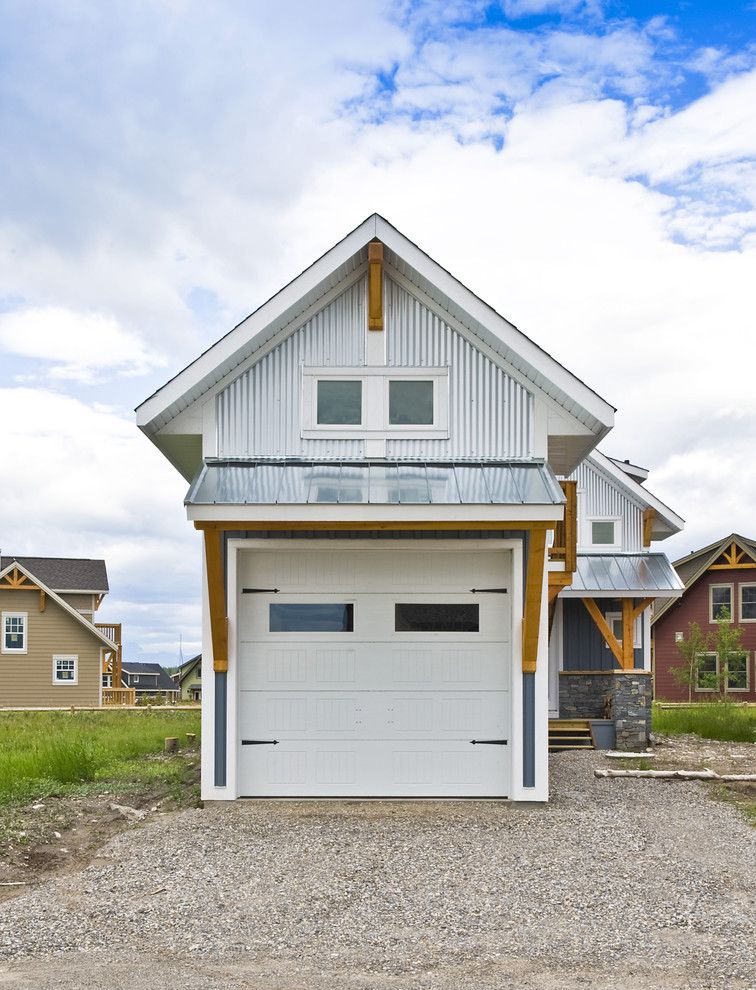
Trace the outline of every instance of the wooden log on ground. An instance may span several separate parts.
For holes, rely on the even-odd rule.
[[[179,741],[177,737],[166,737],[164,741],[164,748],[166,752],[174,752],[178,751],[178,745]]]
[[[634,778],[657,779],[686,780],[716,780],[726,782],[756,782],[756,774],[719,774],[708,769],[700,770],[625,770],[597,769],[593,772],[597,778]]]
[[[196,739],[196,733],[191,732],[187,732],[186,737],[187,741],[190,745],[193,744]]]

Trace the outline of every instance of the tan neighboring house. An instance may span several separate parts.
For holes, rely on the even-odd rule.
[[[108,590],[107,571],[103,560],[38,557],[15,557],[3,555],[0,559],[0,707],[56,707],[73,705],[85,707],[129,701],[122,690],[114,690],[112,684],[120,686],[121,625],[94,623],[95,614]]]
[[[202,682],[201,678],[202,654],[198,654],[181,665],[173,676],[180,689],[180,700],[200,703],[202,698]]]

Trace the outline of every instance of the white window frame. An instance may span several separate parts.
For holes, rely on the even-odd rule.
[[[622,518],[619,516],[591,516],[586,519],[587,524],[586,545],[594,549],[610,552],[622,549],[622,535],[621,526]],[[610,544],[604,543],[594,543],[592,527],[594,522],[612,522],[614,525],[614,542]]]
[[[637,616],[633,623],[633,649],[641,649],[642,645],[641,616]],[[618,621],[622,624],[622,612],[609,612],[605,614],[605,620],[608,626],[613,630],[613,622]],[[621,644],[622,641],[622,634],[616,637]],[[609,643],[604,643],[605,648],[609,649]]]
[[[714,617],[713,608],[713,590],[719,588],[729,588],[730,592],[730,623],[735,622],[734,607],[735,602],[734,583],[718,583],[709,585],[709,590],[708,594],[709,602],[709,625],[715,625],[718,620]]]
[[[302,367],[301,396],[301,435],[303,439],[437,439],[448,438],[449,367],[420,368],[377,366],[361,368]],[[433,424],[389,424],[389,382],[398,379],[417,381],[432,381],[434,385],[434,409]],[[362,381],[362,420],[360,424],[317,424],[317,387],[320,380],[331,381]]]
[[[28,612],[14,611],[2,611],[2,640],[0,644],[0,651],[4,654],[17,654],[22,655],[28,653]],[[6,619],[10,618],[21,618],[23,621],[23,630],[22,634],[23,640],[23,646],[20,648],[6,647]]]
[[[744,583],[740,583],[738,587],[738,602],[740,622],[743,623],[756,623],[756,617],[752,618],[745,618],[743,615],[743,588],[756,588],[756,583],[752,582],[746,582]]]
[[[694,688],[696,692],[703,693],[715,693],[716,689],[715,687],[701,687],[699,681],[700,667],[696,671],[696,682]],[[717,653],[713,651],[703,651],[697,656],[713,656],[715,659],[715,676],[719,679],[719,657]]]
[[[53,655],[52,660],[52,684],[59,686],[74,686],[78,684],[78,655],[67,655]],[[73,678],[69,679],[62,679],[58,677],[58,661],[73,661]]]
[[[725,694],[738,693],[745,693],[750,691],[750,679],[751,657],[750,651],[746,650],[734,650],[733,652],[745,655],[745,660],[746,682],[744,687],[734,688],[730,687],[727,683],[727,678],[725,678],[724,687]]]

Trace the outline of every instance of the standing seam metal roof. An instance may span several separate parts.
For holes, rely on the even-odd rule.
[[[649,595],[657,596],[661,592],[667,592],[670,597],[677,597],[683,592],[683,584],[664,553],[648,554],[616,554],[612,555],[582,554],[577,556],[577,567],[572,583],[562,594],[567,597],[593,593],[616,592],[618,596],[637,591],[638,596]]]

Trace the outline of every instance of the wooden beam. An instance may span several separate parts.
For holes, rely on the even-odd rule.
[[[548,600],[550,604],[554,601],[563,589],[571,585],[573,577],[572,573],[557,571],[548,571]]]
[[[710,566],[708,570],[727,570],[748,569],[753,570],[756,566],[756,562],[750,562],[746,563],[726,564],[715,564]]]
[[[376,241],[368,243],[368,327],[370,331],[380,331],[384,330],[383,307],[383,244]]]
[[[576,569],[577,563],[577,481],[562,481],[560,484],[565,494],[566,498],[564,523],[565,545],[565,570],[573,574]]]
[[[40,589],[39,592],[39,610],[41,614],[45,611],[46,603],[46,594],[44,590]]]
[[[652,540],[652,530],[653,524],[656,514],[655,510],[648,506],[643,512],[643,543],[644,547],[650,547]]]
[[[224,544],[222,532],[212,531],[204,533],[206,572],[213,656],[213,669],[217,672],[228,671],[228,624],[226,604],[224,556]]]
[[[537,666],[537,658],[540,629],[541,608],[543,593],[543,580],[546,552],[546,528],[532,531],[530,535],[527,559],[522,636],[522,673],[535,673]]]
[[[623,658],[622,663],[623,669],[632,669],[634,665],[634,630],[633,599],[627,598],[622,599],[622,626],[623,630],[622,647]]]
[[[638,605],[634,607],[633,612],[633,620],[637,619],[648,607],[654,603],[655,599],[653,598],[644,598]]]
[[[372,531],[483,530],[489,531],[506,530],[546,531],[554,528],[555,523],[547,521],[497,520],[445,520],[433,521],[425,520],[371,521],[367,520],[355,521],[332,520],[294,521],[235,521],[195,520],[194,525],[196,529],[206,532],[245,531],[318,531]]]
[[[622,646],[616,638],[594,600],[590,598],[582,598],[581,600],[595,623],[620,666],[624,668]]]

